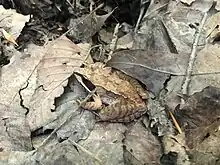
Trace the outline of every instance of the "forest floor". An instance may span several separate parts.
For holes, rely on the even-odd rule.
[[[0,16],[1,46],[0,62],[1,66],[0,83],[0,165],[86,165],[220,165],[220,44],[220,3],[215,0],[99,0],[42,0],[23,0],[1,1]]]

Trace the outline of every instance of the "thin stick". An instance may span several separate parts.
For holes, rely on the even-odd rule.
[[[143,17],[146,6],[143,4],[143,0],[141,0],[140,4],[141,2],[140,6],[141,5],[140,13],[135,27],[134,32],[135,33],[136,33],[139,27],[141,21]]]
[[[204,26],[205,22],[207,18],[207,12],[205,12],[203,16],[201,24],[199,28],[198,33],[196,33],[195,39],[192,50],[189,60],[188,66],[186,72],[186,76],[184,81],[182,85],[182,94],[188,94],[188,90],[191,79],[192,74],[193,70],[193,68],[196,57],[197,46],[201,35],[202,30]]]
[[[116,25],[114,31],[112,40],[110,44],[110,50],[109,55],[111,56],[115,50],[117,45],[118,37],[118,33],[120,25],[119,23],[117,24]]]
[[[67,140],[71,142],[72,144],[73,142],[73,145],[77,146],[79,148],[84,152],[90,156],[95,159],[101,164],[102,164],[102,161],[92,153],[80,145],[74,141],[68,138]]]
[[[181,135],[182,133],[182,131],[177,121],[174,116],[170,110],[168,110],[171,117],[176,128]]]
[[[129,62],[111,62],[111,64],[122,64],[126,65],[139,66],[153,71],[162,73],[167,74],[169,74],[177,76],[182,76],[186,75],[182,73],[178,73],[166,71],[150,67],[142,64]]]
[[[125,62],[111,62],[111,64],[121,64],[128,65],[139,66],[153,71],[161,73],[168,74],[175,76],[186,76],[186,74],[182,73],[172,72],[163,70],[150,67],[149,66],[137,63]],[[191,76],[209,75],[216,74],[220,74],[220,71],[215,71],[217,72],[212,72],[196,73],[192,73]]]
[[[91,13],[93,9],[93,5],[95,5],[95,2],[93,0],[89,0],[90,4],[90,11]]]

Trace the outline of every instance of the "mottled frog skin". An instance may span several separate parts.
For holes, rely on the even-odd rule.
[[[148,93],[142,87],[136,79],[130,77],[123,73],[119,71],[114,70],[110,67],[106,67],[103,63],[93,63],[77,70],[77,73],[83,75],[83,77],[90,81],[96,88],[97,94],[102,98],[97,101],[99,103],[89,102],[83,106],[87,109],[94,110],[96,108],[99,120],[99,121],[120,122],[129,122],[139,117],[145,113],[147,109],[147,104],[146,102],[148,98]],[[86,105],[94,105],[94,107]],[[88,107],[93,107],[89,109]]]
[[[120,122],[128,122],[132,121],[137,118],[141,117],[146,111],[147,109],[146,102],[148,98],[148,94],[146,92],[139,83],[139,82],[132,78],[122,73],[118,72],[117,74],[121,76],[119,77],[128,81],[133,85],[137,92],[138,96],[135,96],[136,99],[130,99],[131,96],[119,95],[106,90],[105,88],[101,87],[96,87],[96,94],[100,96],[102,103],[102,107],[97,111],[98,117],[98,121]]]

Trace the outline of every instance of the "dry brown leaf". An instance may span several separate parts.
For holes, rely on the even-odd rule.
[[[123,146],[122,141],[124,138],[124,134],[126,130],[126,128],[124,125],[116,123],[106,123],[106,125],[101,124],[103,123],[100,123],[96,124],[94,129],[86,140],[82,140],[78,143],[81,145],[86,149],[91,152],[98,158],[101,160],[103,165],[124,165],[123,150]],[[92,162],[92,158],[87,158],[86,161],[88,162]],[[84,153],[80,149],[80,155]]]
[[[219,73],[220,69],[219,65],[220,59],[219,61],[220,54],[219,56],[220,46],[217,44],[213,45],[208,45],[202,50],[198,53],[197,58],[195,62],[194,71],[192,72],[197,73],[204,73],[204,75],[196,75],[192,77],[191,84],[189,92],[192,94],[201,90],[208,86],[220,87],[220,78]],[[213,74],[208,74],[211,73]]]
[[[189,147],[189,148],[193,148],[195,147],[199,148],[204,141],[205,137],[206,139],[207,133],[212,133],[208,131],[212,131],[215,132],[215,130],[210,130],[209,128],[212,124],[217,123],[217,128],[219,125],[219,121],[218,119],[220,115],[219,106],[220,106],[219,101],[220,96],[220,92],[219,88],[212,87],[208,87],[199,92],[198,92],[194,94],[185,100],[186,104],[181,108],[176,110],[176,115],[181,123],[181,125],[184,130],[186,134],[187,139],[186,140]]]
[[[193,73],[194,74],[191,79],[191,83],[189,89],[189,95],[193,94],[200,91],[206,87],[208,86],[212,86],[220,88],[220,78],[219,74],[220,68],[219,64],[220,62],[220,54],[219,56],[220,47],[217,43],[213,45],[209,44],[205,46],[205,48],[198,52],[197,57],[194,64]],[[168,106],[173,108],[174,109],[179,102],[180,104],[180,97],[176,95],[178,94],[178,93],[181,89],[181,81],[182,83],[184,77],[180,76],[179,77],[173,78],[168,82],[167,88],[169,92],[167,94],[166,100],[169,105]]]
[[[68,79],[73,73],[75,68],[81,66],[84,60],[86,53],[76,45],[66,38],[62,38],[48,44],[45,48],[45,52],[44,56],[40,62],[37,66],[36,70],[38,75],[33,76],[29,79],[36,79],[37,84],[34,92],[31,97],[29,105],[25,105],[29,108],[29,113],[27,116],[30,126],[31,130],[35,130],[41,127],[49,122],[54,119],[56,115],[51,111],[55,109],[54,103],[54,99],[60,96],[64,91],[64,87],[68,84]]]
[[[219,119],[220,113],[219,109],[220,105],[219,101],[220,95],[220,89],[213,87],[207,87],[200,92],[196,93],[189,97],[185,99],[186,104],[182,106],[182,108],[177,109],[175,114],[181,123],[182,128],[185,132],[186,138],[186,144],[189,146],[191,158],[193,163],[198,164],[214,164],[219,160],[220,152],[219,148],[220,146],[219,139],[220,141],[220,135],[219,126],[220,124]]]
[[[68,120],[63,126],[55,133],[58,135],[56,135],[58,139],[66,139],[70,137],[71,137],[71,139],[77,142],[82,139],[86,139],[89,135],[95,123],[95,115],[88,111],[84,111],[80,108],[77,106],[79,106],[77,101],[75,100],[85,98],[87,95],[86,91],[74,77],[70,77],[68,85],[65,89],[65,91],[62,95],[62,96],[57,99],[56,100],[56,110],[55,110],[57,117],[58,118],[47,125],[43,127],[43,130],[50,130],[54,129],[60,125],[63,121],[67,120]],[[71,120],[67,118],[71,115],[72,115]]]
[[[27,121],[25,117],[26,109],[20,106],[21,101],[19,93],[20,89],[25,86],[28,78],[32,73],[34,69],[39,62],[42,57],[41,49],[37,46],[31,45],[26,49],[26,53],[21,53],[15,50],[13,52],[14,56],[11,59],[9,64],[1,68],[0,94],[1,92],[0,103],[1,107],[0,108],[1,113],[0,114],[1,121],[0,129],[2,130],[0,134],[1,138],[1,148],[8,150],[28,150],[32,148],[30,138],[30,130]],[[32,56],[28,55],[31,54]]]
[[[148,89],[156,95],[158,95],[158,94],[164,86],[164,82],[168,79],[169,74],[184,74],[184,70],[186,67],[186,60],[184,60],[183,56],[184,54],[179,55],[179,54],[168,53],[164,53],[159,50],[151,50],[153,49],[143,50],[138,49],[136,50],[125,50],[114,53],[112,58],[107,64],[107,65],[122,71],[127,74],[131,76],[136,78],[147,86]]]
[[[162,141],[163,142],[164,154],[167,154],[171,152],[176,153],[178,154],[177,161],[176,159],[176,164],[181,165],[190,165],[189,157],[187,153],[187,149],[188,149],[185,141],[185,137],[184,134],[179,134],[175,136],[171,135],[167,135],[163,136]]]
[[[127,151],[134,156],[137,160],[141,162],[141,164],[148,164],[146,163],[153,164],[159,164],[161,155],[161,145],[157,138],[152,134],[150,129],[149,128],[145,128],[141,122],[139,121],[129,128],[125,135],[124,144],[126,148]],[[133,160],[128,160],[131,161]]]
[[[111,15],[113,11],[105,15],[99,16],[94,13],[91,13],[85,16],[80,17],[76,19],[72,19],[71,18],[70,23],[68,28],[72,30],[67,35],[75,40],[80,41],[85,41],[91,37],[97,32],[99,31],[104,24],[105,20]]]
[[[31,137],[31,133],[27,122],[25,119],[25,115],[21,113],[16,109],[11,109],[8,107],[1,104],[0,105],[0,147],[2,151],[30,151],[32,148]],[[1,163],[1,158],[0,160],[0,165]]]

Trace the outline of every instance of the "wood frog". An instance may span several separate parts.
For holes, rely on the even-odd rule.
[[[96,93],[100,98],[102,103],[100,107],[98,108],[97,113],[99,121],[120,122],[129,122],[141,116],[146,112],[147,108],[146,100],[148,99],[148,94],[139,83],[137,80],[130,77],[119,71],[113,71],[110,67],[105,67],[101,64],[95,64],[88,66],[82,70],[78,72],[91,82],[91,83],[95,85],[96,89]],[[82,106],[88,109],[90,102],[89,102]],[[97,110],[95,109],[90,107],[90,110]]]

